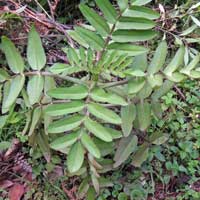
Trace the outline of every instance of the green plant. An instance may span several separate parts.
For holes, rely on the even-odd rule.
[[[22,108],[27,107],[27,120],[23,133],[28,132],[30,144],[34,147],[38,146],[49,163],[51,159],[51,149],[67,154],[67,167],[69,176],[80,175],[84,178],[79,189],[79,198],[84,197],[86,193],[89,199],[95,198],[94,189],[98,194],[101,187],[109,185],[109,181],[101,177],[100,174],[118,167],[133,154],[132,163],[135,167],[140,167],[147,158],[151,144],[162,144],[165,140],[165,135],[159,130],[151,134],[145,133],[152,122],[152,118],[162,118],[161,97],[167,93],[175,83],[181,82],[187,78],[200,78],[200,71],[197,67],[200,58],[199,53],[191,54],[189,65],[184,66],[185,47],[181,46],[173,58],[166,61],[167,55],[167,43],[163,40],[155,51],[152,61],[148,64],[148,49],[142,46],[132,45],[133,42],[141,42],[149,40],[156,36],[156,32],[151,30],[156,25],[153,20],[159,18],[158,13],[144,6],[149,0],[118,1],[119,8],[115,9],[108,0],[95,0],[104,16],[99,15],[87,6],[82,4],[80,6],[81,11],[91,25],[78,26],[66,33],[74,40],[69,40],[69,47],[62,50],[67,53],[68,64],[56,63],[52,66],[46,66],[46,56],[40,38],[34,27],[30,31],[28,39],[27,56],[27,65],[23,60],[13,43],[6,36],[2,37],[1,49],[5,53],[7,62],[10,69],[3,67],[0,71],[0,82],[3,89],[2,112],[4,114],[17,104]],[[138,135],[143,137],[144,143],[138,144]],[[115,152],[114,161],[110,157]],[[56,82],[57,78],[64,82]],[[91,182],[94,188],[89,188]],[[74,78],[76,74],[79,78]]]

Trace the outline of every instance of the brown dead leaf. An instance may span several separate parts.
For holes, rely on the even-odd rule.
[[[25,192],[25,189],[23,185],[17,183],[15,184],[14,184],[12,188],[10,190],[8,195],[9,199],[10,200],[21,200],[21,199]]]
[[[2,180],[4,181],[0,181],[0,187],[1,189],[5,189],[11,187],[13,184],[13,182],[8,180]]]

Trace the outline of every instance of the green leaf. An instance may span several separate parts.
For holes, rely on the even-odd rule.
[[[127,160],[131,153],[133,153],[136,149],[138,141],[138,140],[137,136],[129,135],[130,136],[121,139],[118,145],[118,146],[114,159],[115,162],[114,165],[115,168],[121,165],[123,162]]]
[[[165,62],[167,54],[167,45],[166,41],[162,41],[158,47],[157,48],[153,58],[148,68],[148,72],[151,76],[152,75],[158,72],[163,66]]]
[[[107,49],[110,50],[118,50],[119,54],[120,53],[126,54],[130,56],[134,56],[142,54],[148,52],[148,49],[147,49],[143,47],[137,46],[130,44],[127,43],[123,44],[116,42],[117,43],[113,43],[109,44]]]
[[[4,102],[3,100],[3,105],[1,106],[5,109],[9,108],[12,104],[16,102],[16,99],[21,91],[24,85],[25,79],[24,75],[17,75],[16,77],[11,80],[11,82],[7,97],[6,98]]]
[[[145,131],[149,126],[151,123],[151,105],[147,102],[145,102],[141,101],[140,103],[136,105],[137,111],[137,119],[139,124],[139,128],[141,131]]]
[[[11,40],[6,37],[7,36],[2,36],[2,42],[1,47],[3,51],[5,54],[7,62],[10,68],[13,73],[22,73],[24,70],[24,63],[23,59],[20,54],[16,47],[15,46],[11,41]]]
[[[92,133],[97,137],[102,140],[106,142],[110,142],[112,141],[112,137],[109,131],[100,124],[88,118],[86,118],[86,120],[84,122],[85,127]]]
[[[151,20],[143,18],[127,17],[121,17],[117,23],[116,25],[116,29],[126,30],[127,34],[129,33],[127,32],[131,32],[127,30],[135,29],[136,30],[142,30],[153,29],[151,28],[155,27],[155,22]],[[134,32],[136,31],[130,31],[132,32],[131,33],[136,35],[137,32],[137,36],[138,35],[141,34],[145,35],[143,34],[147,33],[145,34],[149,33],[144,31]]]
[[[83,163],[84,159],[84,150],[82,144],[80,142],[76,142],[71,148],[67,158],[67,166],[70,173],[73,173],[78,171],[81,167]]]
[[[105,142],[100,139],[99,140],[96,136],[93,140],[94,142],[97,146],[101,153],[102,158],[103,157],[107,155],[112,154],[115,147],[114,146],[114,142]]]
[[[43,132],[39,132],[38,134],[37,132],[36,138],[36,142],[39,146],[41,151],[42,151],[42,153],[49,164],[51,158],[51,154],[49,145],[48,140],[48,136]]]
[[[55,121],[50,124],[48,128],[48,133],[63,133],[61,132],[69,131],[77,127],[83,122],[84,118],[84,116],[78,115],[73,115],[75,116],[71,116],[67,118],[58,120],[59,121]]]
[[[96,194],[96,193],[93,187],[90,187],[88,191],[86,196],[86,200],[95,200]]]
[[[155,101],[156,101],[164,95],[171,89],[174,84],[174,83],[168,80],[167,80],[165,81],[164,81],[163,85],[159,88],[157,90],[156,89],[152,95],[152,99]]]
[[[169,76],[171,76],[173,72],[183,65],[184,61],[184,58],[185,50],[184,46],[180,47],[179,49],[172,60],[167,66],[164,70],[164,73]]]
[[[80,47],[79,52],[80,57],[81,61],[81,63],[82,67],[86,67],[87,58],[86,57],[86,52],[84,48],[82,47]]]
[[[186,75],[190,75],[190,71],[194,69],[198,64],[200,61],[200,54],[196,55],[190,63],[184,68],[180,70],[180,72],[186,74]]]
[[[113,139],[118,139],[122,137],[122,132],[112,128],[106,127],[103,128],[107,129],[108,133],[109,132]]]
[[[37,125],[40,120],[41,115],[42,111],[40,107],[36,107],[33,111],[31,123],[28,135],[31,136],[33,133]]]
[[[85,132],[83,132],[81,137],[81,141],[82,143],[85,147],[94,157],[99,158],[101,157],[100,151],[99,150],[95,143],[93,141],[91,137]]]
[[[136,108],[134,104],[130,104],[130,105],[123,107],[121,107],[121,111],[122,125],[121,125],[123,133],[125,137],[129,136],[132,130],[133,124],[134,119],[135,121],[136,115]]]
[[[146,71],[148,63],[147,62],[147,53],[145,53],[134,57],[133,60],[133,62],[131,66],[129,67],[132,68],[135,70],[140,70],[144,72],[145,71]]]
[[[137,97],[141,99],[145,99],[149,97],[151,94],[153,90],[149,83],[147,82],[146,82],[143,88],[138,92]]]
[[[29,97],[29,101],[31,105],[32,105],[39,102],[39,101],[41,97],[44,86],[44,77],[40,75],[35,75],[31,77],[28,83],[27,88],[27,92]]]
[[[147,81],[148,79],[148,85],[149,83],[152,88],[160,86],[163,84],[163,76],[160,74],[154,74],[156,75],[152,75],[148,76]]]
[[[152,110],[154,114],[158,119],[162,119],[163,110],[162,109],[161,104],[157,101],[153,101],[151,102]]]
[[[157,33],[155,31],[149,30],[119,30],[115,31],[112,35],[112,37],[113,41],[122,43],[129,42],[137,42],[146,41],[152,39],[156,36]],[[142,48],[141,46],[140,48]],[[144,51],[143,53],[145,53]]]
[[[69,66],[68,64],[59,63],[55,63],[55,65],[54,63],[52,67],[50,67],[49,71],[53,73],[54,74],[59,74],[65,72]]]
[[[117,14],[114,7],[112,5],[109,1],[110,0],[95,0],[98,6],[101,10],[103,12],[104,16],[108,21],[109,22],[113,24],[116,22]]]
[[[67,88],[62,87],[64,88],[59,88],[53,89],[48,91],[47,94],[52,97],[59,99],[85,99],[83,98],[87,97],[88,93],[88,89],[84,86],[80,85],[75,85],[77,86],[65,87]]]
[[[47,90],[48,92],[51,88],[52,89],[56,88],[56,81],[53,77],[47,76],[45,77],[44,78],[44,95],[41,102],[43,103],[41,104],[49,104],[47,103],[52,102],[52,98],[47,95]]]
[[[144,77],[146,74],[141,70],[130,68],[128,70],[124,71],[124,73],[130,76],[140,77]]]
[[[194,78],[195,79],[199,79],[200,77],[200,71],[198,71],[192,70],[190,73],[190,77]]]
[[[165,134],[161,134],[161,132],[158,137],[157,135],[157,138],[153,141],[151,142],[154,144],[159,145],[163,144],[169,139],[169,135]]]
[[[97,31],[98,33],[104,37],[107,36],[110,30],[108,25],[104,19],[100,16],[98,15],[96,11],[94,11],[87,6],[83,4],[82,3],[79,7],[81,11],[84,16]]]
[[[140,6],[145,5],[153,0],[131,0],[131,4],[134,5]]]
[[[2,129],[6,124],[7,120],[9,116],[10,115],[4,115],[0,116],[0,129]]]
[[[128,6],[128,0],[117,0],[117,2],[121,11],[124,11]]]
[[[8,73],[3,69],[0,69],[0,83],[5,81],[9,79],[10,78]]]
[[[186,76],[178,72],[176,72],[172,73],[169,77],[169,75],[166,75],[168,79],[169,80],[173,82],[178,83],[182,81],[186,78]]]
[[[98,104],[94,103],[89,103],[88,106],[88,111],[93,115],[96,117],[101,119],[105,121],[106,122],[108,122],[114,124],[121,124],[121,119],[116,113],[111,110],[104,107]]]
[[[50,105],[45,109],[45,113],[50,116],[55,116],[64,115],[72,113],[78,112],[84,109],[84,105],[85,107],[84,102],[80,101],[71,101],[73,102],[66,103],[62,103],[58,104]]]
[[[153,20],[154,19],[158,19],[160,16],[158,12],[156,12],[149,8],[142,6],[131,6],[130,8],[126,10],[123,14],[123,16],[129,17],[133,17],[144,18]]]
[[[4,108],[4,105],[9,93],[11,84],[11,80],[9,80],[5,82],[3,86],[3,95],[2,93],[3,97],[2,106],[1,111],[2,109],[2,114],[3,114],[9,111],[9,108]]]
[[[78,34],[78,32],[70,30],[68,31],[67,32],[71,38],[81,45],[82,46],[86,48],[90,47],[89,46],[85,40]]]
[[[94,187],[97,194],[99,195],[100,186],[99,183],[97,175],[93,173],[91,173],[91,176],[92,184]]]
[[[87,192],[89,188],[88,178],[84,178],[84,179],[81,183],[78,189],[78,197],[79,199],[83,199],[86,195]]]
[[[75,65],[79,66],[80,64],[79,56],[78,55],[76,51],[74,51],[76,50],[72,48],[68,48],[67,51],[67,55],[68,61],[69,61],[71,65]]]
[[[33,26],[30,31],[28,37],[27,57],[29,64],[33,70],[40,70],[45,66],[46,62],[46,58],[45,54],[40,37],[36,30],[35,30],[34,26]]]
[[[54,74],[59,74],[64,73],[62,74],[68,75],[82,71],[83,71],[85,70],[81,67],[68,65],[69,64],[58,63],[56,63],[48,70]]]
[[[145,143],[141,145],[133,156],[133,159],[131,164],[136,167],[141,167],[142,164],[148,157],[149,148],[147,143]]]
[[[79,135],[79,132],[73,132],[75,133],[70,133],[64,136],[58,138],[53,141],[50,145],[51,148],[57,150],[63,149],[70,146],[75,143],[78,139]]]
[[[114,93],[107,92],[104,90],[100,88],[96,88],[98,87],[95,88],[91,91],[90,96],[93,100],[100,102],[105,102],[110,103],[116,105],[121,105],[123,106],[127,105],[127,102],[120,96]]]
[[[192,16],[191,17],[192,19],[195,24],[199,27],[200,27],[200,22],[196,17]]]
[[[146,82],[144,78],[137,78],[130,80],[128,83],[128,93],[130,94],[134,94],[138,92],[144,87],[145,83]]]
[[[91,48],[95,50],[100,51],[102,50],[104,46],[104,42],[103,38],[98,35],[94,32],[86,29],[84,28],[79,27],[75,27],[75,31],[81,36],[81,38],[87,42]]]
[[[184,36],[188,35],[194,31],[196,28],[197,30],[197,25],[195,25],[197,24],[193,25],[185,30],[180,34],[180,36]]]

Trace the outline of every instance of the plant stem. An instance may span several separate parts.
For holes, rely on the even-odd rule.
[[[24,75],[27,76],[32,76],[37,75],[48,76],[56,78],[61,79],[72,82],[78,84],[86,85],[87,84],[83,81],[79,79],[68,76],[64,76],[50,73],[51,72],[41,71],[42,72],[36,71],[33,71],[29,72],[25,72]]]
[[[118,86],[123,85],[128,83],[128,80],[121,80],[123,81],[119,81],[107,83],[99,83],[98,85],[103,87],[101,88],[108,88]]]

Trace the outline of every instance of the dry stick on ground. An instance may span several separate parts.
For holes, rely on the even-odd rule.
[[[180,97],[182,100],[186,100],[186,97],[185,96],[179,88],[175,85],[174,84],[174,89],[175,89],[177,93]]]
[[[11,10],[8,12],[14,13],[20,16],[27,18],[29,18],[42,24],[46,27],[50,28],[54,28],[58,31],[64,34],[66,37],[70,46],[73,47],[75,46],[73,41],[69,35],[68,36],[67,30],[73,29],[72,28],[72,26],[69,26],[61,24],[57,22],[50,18],[44,17],[46,18],[40,19],[39,14],[38,14],[34,12],[30,9],[26,7],[23,12],[20,13],[16,12],[17,9],[18,10],[23,6],[17,3],[12,0],[9,0],[9,2],[13,4],[15,6],[16,10],[14,11],[12,10]],[[46,12],[45,13],[46,15]]]

